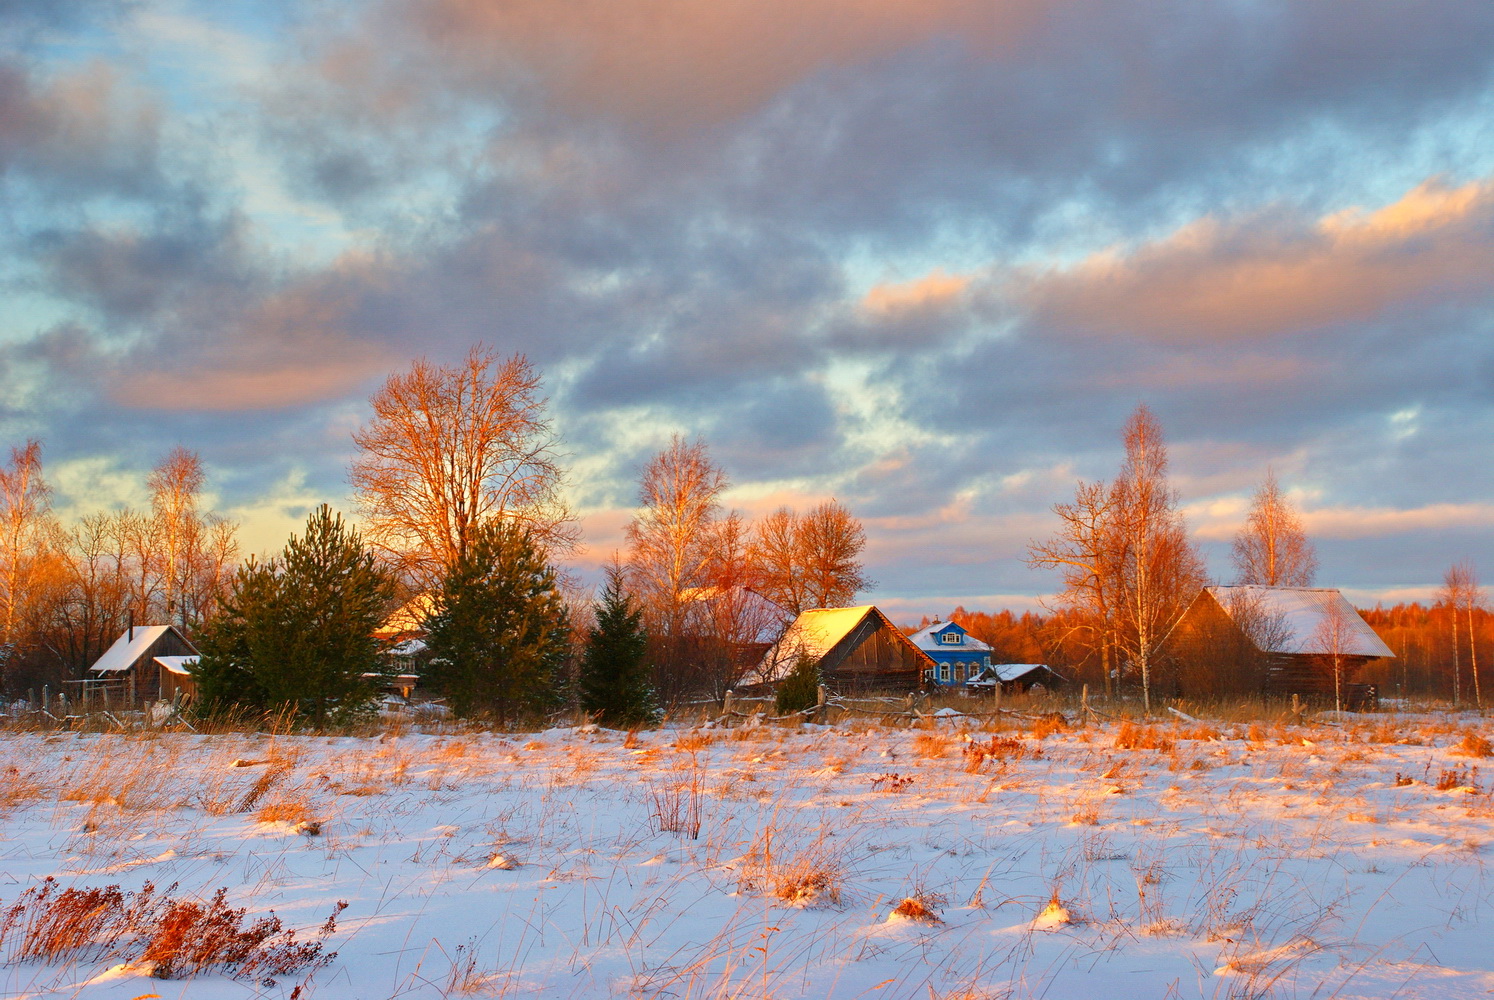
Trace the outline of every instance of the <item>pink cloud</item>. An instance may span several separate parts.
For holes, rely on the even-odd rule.
[[[848,64],[884,55],[938,34],[961,35],[987,46],[1009,44],[1023,37],[1044,10],[1039,0],[1009,0],[995,5],[986,0],[765,0],[719,3],[690,0],[568,0],[564,4],[545,0],[442,0],[415,6],[411,17],[434,51],[480,81],[540,82],[550,102],[568,112],[643,120],[662,132],[725,120],[747,112],[826,65]]]
[[[1050,327],[1168,341],[1240,339],[1303,331],[1333,323],[1369,319],[1406,300],[1483,293],[1494,270],[1494,246],[1487,238],[1487,226],[1494,217],[1494,181],[1449,188],[1432,179],[1375,212],[1352,208],[1300,226],[1258,216],[1224,221],[1204,217],[1153,243],[1094,254],[1075,266],[1022,276],[1011,283],[1012,292]]]

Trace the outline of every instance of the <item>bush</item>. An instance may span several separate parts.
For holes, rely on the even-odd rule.
[[[803,711],[817,705],[820,676],[817,661],[806,655],[800,654],[790,672],[779,685],[776,692],[775,707],[776,713],[780,715]]]

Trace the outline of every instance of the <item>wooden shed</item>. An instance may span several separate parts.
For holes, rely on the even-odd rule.
[[[172,625],[133,626],[120,636],[90,668],[85,680],[73,682],[76,700],[86,709],[131,707],[155,701],[162,697],[162,674],[170,672],[157,662],[157,657],[195,657],[198,651],[178,628]]]
[[[873,605],[850,608],[809,610],[799,615],[758,664],[741,679],[742,686],[774,685],[788,674],[802,654],[817,661],[824,683],[835,691],[858,691],[876,689],[907,691],[919,688],[936,663]]]
[[[1273,695],[1299,695],[1333,699],[1336,679],[1345,704],[1369,707],[1376,700],[1374,691],[1353,682],[1362,667],[1374,659],[1393,658],[1394,654],[1337,589],[1251,586],[1205,587],[1183,615],[1168,642],[1169,653],[1179,662],[1182,687],[1211,687],[1215,690],[1254,690]],[[1210,672],[1223,672],[1231,676],[1207,677]]]

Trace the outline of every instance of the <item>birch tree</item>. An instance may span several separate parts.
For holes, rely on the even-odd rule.
[[[1110,651],[1115,651],[1141,680],[1145,710],[1149,712],[1153,675],[1166,636],[1206,580],[1201,559],[1188,537],[1175,490],[1169,485],[1167,455],[1160,425],[1147,406],[1135,410],[1124,430],[1126,457],[1118,477],[1112,484],[1080,482],[1073,503],[1054,505],[1063,526],[1053,539],[1029,546],[1029,565],[1060,570],[1064,586],[1056,603],[1075,614],[1096,637],[1108,683]]]
[[[1232,553],[1238,583],[1270,586],[1311,587],[1317,568],[1316,551],[1303,530],[1300,518],[1280,489],[1273,473],[1269,474],[1253,497],[1245,526],[1234,538]]]
[[[627,583],[644,608],[644,621],[656,647],[655,663],[659,692],[667,702],[675,700],[701,679],[689,676],[690,638],[708,632],[708,604],[699,600],[701,592],[711,585],[720,526],[724,516],[721,496],[730,484],[725,472],[712,460],[702,439],[690,443],[674,434],[670,446],[651,459],[639,478],[639,509],[625,530],[628,543]]]
[[[0,545],[0,668],[7,667],[16,649],[29,614],[40,598],[40,586],[50,560],[49,534],[51,525],[50,490],[42,475],[41,448],[39,441],[29,440],[24,446],[12,449],[9,465],[0,468]]]
[[[1462,679],[1460,637],[1461,622],[1465,622],[1475,701],[1481,708],[1481,687],[1477,673],[1474,622],[1475,610],[1482,605],[1482,594],[1473,565],[1469,560],[1460,560],[1452,565],[1444,576],[1443,586],[1438,595],[1438,602],[1447,608],[1452,649],[1453,685],[1453,705],[1461,704],[1462,697]]]
[[[199,543],[202,525],[198,510],[199,496],[205,481],[199,455],[178,445],[157,465],[148,478],[156,536],[158,540],[162,594],[165,618],[168,623],[179,623],[179,607],[192,551]]]
[[[1203,563],[1187,535],[1186,523],[1178,507],[1178,495],[1168,481],[1168,459],[1160,423],[1144,404],[1133,413],[1124,430],[1126,459],[1111,493],[1118,542],[1120,635],[1133,668],[1141,675],[1145,711],[1149,712],[1152,676],[1162,641],[1205,581]]]

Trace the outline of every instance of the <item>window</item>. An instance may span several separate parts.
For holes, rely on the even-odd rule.
[[[950,678],[950,662],[941,662],[939,665],[939,679],[942,681],[948,681]]]
[[[953,645],[957,645],[961,644],[962,636],[960,632],[954,630],[950,630],[939,634],[939,640],[941,644]]]

